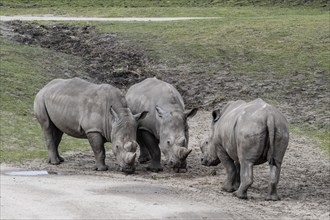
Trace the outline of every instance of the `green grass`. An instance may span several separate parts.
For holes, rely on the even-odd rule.
[[[137,44],[142,44],[154,59],[161,63],[165,63],[172,67],[189,64],[198,71],[200,64],[207,64],[216,67],[210,71],[218,72],[222,62],[229,65],[233,73],[253,75],[263,78],[268,77],[270,73],[274,73],[274,77],[285,77],[297,72],[306,73],[312,81],[314,71],[325,71],[328,78],[329,76],[330,44],[329,29],[323,27],[328,24],[329,14],[323,13],[316,15],[302,15],[296,14],[261,17],[241,17],[225,17],[221,19],[178,22],[137,23],[133,22],[119,23],[94,23],[104,32],[117,32],[130,39]],[[267,75],[260,76],[261,72]]]
[[[135,7],[131,8],[119,7],[101,7],[97,6],[87,7],[76,6],[78,7],[59,6],[57,7],[25,8],[2,8],[0,11],[0,15],[6,15],[33,14],[37,15],[44,14],[49,14],[71,16],[84,16],[107,17],[186,17],[190,16],[199,17],[252,17],[250,16],[256,17],[271,16],[295,14],[315,14],[315,15],[326,12],[324,10],[317,8],[301,8],[303,7],[293,8],[267,7],[253,7],[249,6],[241,7],[232,7],[228,6],[216,7],[153,7]]]
[[[314,141],[315,141],[316,145],[321,147],[320,148],[326,153],[324,155],[330,156],[330,134],[329,130],[317,130],[306,128],[307,127],[295,126],[291,125],[290,127],[290,131],[291,133],[301,135],[306,136]]]
[[[120,17],[133,16],[220,16],[220,19],[191,21],[163,22],[81,22],[77,24],[96,25],[99,30],[105,32],[115,32],[144,48],[148,56],[153,58],[155,63],[162,64],[174,68],[187,67],[188,71],[216,73],[228,67],[231,74],[248,76],[253,79],[258,80],[266,79],[271,74],[273,78],[289,79],[297,72],[303,73],[303,78],[287,81],[293,86],[312,83],[316,73],[320,74],[326,79],[330,78],[330,44],[329,13],[318,9],[266,7],[259,8],[247,7],[176,8],[172,7],[157,8],[106,8],[96,7],[88,8],[84,7],[71,9],[66,6],[59,7],[59,14]],[[85,74],[78,69],[80,58],[75,57],[45,49],[17,44],[0,36],[0,55],[1,59],[0,74],[1,89],[0,130],[1,147],[0,152],[0,162],[8,162],[21,161],[47,157],[47,153],[41,130],[33,115],[33,100],[35,95],[49,80],[59,77],[64,77],[64,73],[69,72],[72,76]],[[325,149],[329,149],[329,131],[312,129],[304,130],[296,128],[292,132],[299,132],[315,139],[317,143]],[[65,136],[59,150],[64,153],[70,151],[90,150],[87,140],[81,140]],[[38,14],[46,12],[51,13],[57,13],[56,8],[17,8],[1,9],[1,14]],[[315,111],[328,110],[328,105]],[[278,91],[281,95],[285,91]]]
[[[285,6],[303,6],[324,7],[329,4],[327,0],[315,0],[311,1],[301,0],[258,0],[195,0],[106,0],[92,0],[94,1],[86,0],[74,0],[76,1],[68,0],[6,0],[2,0],[0,5],[6,6],[43,7],[69,6],[70,7],[207,7],[228,5],[233,6],[238,6],[257,5],[266,6],[264,5],[272,6],[276,5]]]
[[[35,47],[25,46],[14,43],[0,37],[0,48],[1,65],[0,72],[1,89],[0,130],[0,138],[1,142],[0,155],[0,162],[17,162],[39,158],[47,158],[47,152],[41,129],[33,114],[33,101],[36,94],[47,82],[60,75],[49,72],[57,68],[53,65],[59,64],[65,70],[67,61],[77,59],[64,54],[57,54],[52,51]],[[88,140],[80,140],[64,136],[63,141],[60,147],[60,152],[65,152],[73,150],[89,150]]]

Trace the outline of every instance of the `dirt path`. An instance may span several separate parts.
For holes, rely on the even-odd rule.
[[[44,219],[66,219],[173,219],[177,218],[192,219],[329,219],[330,211],[330,203],[329,162],[311,140],[299,136],[291,135],[289,147],[285,157],[278,190],[282,200],[277,202],[264,201],[267,192],[268,168],[266,164],[255,167],[254,182],[248,193],[249,200],[245,201],[234,198],[231,194],[220,191],[220,186],[224,182],[225,172],[221,165],[215,168],[203,167],[200,163],[200,157],[199,142],[208,135],[209,128],[210,112],[201,111],[189,122],[190,130],[190,147],[194,150],[188,158],[188,172],[178,174],[167,168],[162,173],[152,173],[145,171],[145,166],[137,165],[137,174],[125,176],[115,170],[112,152],[107,153],[107,164],[111,165],[111,170],[106,172],[99,172],[93,171],[94,160],[92,152],[64,154],[66,162],[58,166],[48,165],[45,160],[38,160],[18,165],[14,169],[33,170],[46,170],[58,175],[35,176],[31,177],[17,176],[10,176],[3,174],[14,168],[1,164],[1,219],[19,219],[23,218]]]

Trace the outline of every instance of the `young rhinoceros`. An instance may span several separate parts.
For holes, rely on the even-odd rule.
[[[137,140],[139,144],[141,153],[139,158],[140,164],[150,160],[149,153],[151,157],[151,162],[148,167],[149,170],[156,172],[163,170],[163,169],[160,163],[162,151],[167,159],[167,164],[177,172],[181,169],[186,169],[186,159],[192,149],[188,150],[188,131],[187,118],[192,117],[196,114],[197,110],[196,107],[190,111],[185,112],[184,102],[178,91],[171,85],[155,78],[148,78],[141,82],[132,86],[127,92],[126,97],[129,107],[133,113],[144,111],[149,111],[148,115],[142,120],[138,122]]]
[[[253,165],[261,164],[268,161],[270,168],[269,190],[267,200],[278,200],[277,187],[279,180],[282,161],[287,148],[289,139],[288,124],[286,118],[276,109],[259,98],[248,103],[241,101],[229,102],[223,109],[221,113],[219,109],[212,112],[213,119],[212,126],[212,132],[209,138],[203,143],[201,148],[203,155],[201,159],[202,164],[208,166],[214,166],[222,162],[226,170],[227,178],[222,189],[229,192],[235,191],[234,195],[242,199],[247,199],[247,191],[253,182]]]
[[[105,164],[105,152],[104,143],[108,141],[112,143],[113,152],[120,167],[122,172],[133,173],[135,170],[135,164],[136,150],[138,146],[136,142],[136,137],[137,121],[144,118],[147,112],[143,112],[133,115],[128,107],[125,98],[119,89],[107,84],[103,84],[97,85],[78,78],[72,79],[56,79],[51,81],[42,89],[37,93],[34,103],[34,109],[35,115],[40,124],[44,134],[46,143],[48,150],[49,162],[52,164],[59,164],[65,160],[59,155],[58,148],[59,144],[64,133],[77,138],[86,138],[88,139],[94,153],[96,161],[96,170],[103,171],[109,169]]]

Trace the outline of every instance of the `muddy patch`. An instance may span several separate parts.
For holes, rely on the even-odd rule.
[[[24,44],[43,47],[51,49],[68,54],[81,57],[83,62],[79,67],[89,74],[90,80],[96,82],[109,83],[115,85],[120,88],[125,89],[129,86],[147,77],[152,76],[147,72],[142,70],[146,69],[147,64],[147,60],[142,49],[135,46],[132,46],[123,39],[119,38],[116,33],[98,33],[94,26],[79,26],[64,24],[42,25],[35,23],[29,23],[18,21],[11,21],[1,26],[2,34],[8,36],[13,40]],[[75,74],[68,74],[72,77]]]
[[[98,83],[110,83],[125,91],[132,85],[146,78],[155,76],[175,85],[184,98],[187,108],[200,107],[207,110],[211,110],[216,107],[222,107],[227,101],[240,99],[249,100],[257,98],[262,98],[278,107],[287,117],[291,124],[304,124],[313,128],[329,129],[330,119],[330,110],[328,106],[330,99],[329,86],[330,78],[326,76],[325,70],[316,70],[312,75],[295,71],[290,78],[274,78],[272,73],[259,73],[263,77],[253,76],[248,76],[232,72],[230,65],[223,60],[219,60],[219,63],[212,63],[200,64],[199,68],[191,67],[196,65],[188,64],[174,68],[170,68],[165,65],[154,62],[139,45],[132,44],[128,39],[124,39],[116,33],[99,33],[94,26],[80,26],[58,23],[46,25],[17,21],[1,22],[1,34],[6,36],[20,43],[47,48],[81,57],[82,63],[75,68],[80,70],[67,70],[62,77],[85,77],[76,73],[87,72],[88,80]]]

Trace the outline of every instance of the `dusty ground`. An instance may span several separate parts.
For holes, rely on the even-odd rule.
[[[102,172],[93,171],[94,159],[92,151],[81,153],[72,153],[63,155],[66,160],[63,164],[56,166],[47,164],[45,160],[38,160],[17,165],[15,166],[25,170],[45,170],[56,174],[45,177],[37,176],[38,177],[1,176],[1,201],[2,217],[17,217],[28,216],[36,218],[55,218],[56,210],[62,210],[58,217],[77,219],[87,218],[158,219],[176,218],[191,219],[304,219],[330,219],[330,201],[329,162],[311,140],[298,136],[291,136],[289,147],[284,160],[278,191],[283,200],[275,202],[265,201],[265,197],[267,192],[268,168],[266,164],[254,167],[254,183],[248,192],[249,200],[245,201],[233,197],[230,193],[223,192],[219,189],[225,178],[224,168],[220,165],[214,168],[205,167],[200,164],[200,157],[199,142],[207,136],[209,130],[210,112],[200,111],[194,118],[189,121],[190,131],[190,146],[193,150],[188,159],[188,171],[184,173],[176,173],[166,168],[164,172],[156,173],[147,172],[144,165],[137,164],[137,172],[133,175],[124,175],[117,171],[114,165],[113,155],[108,151],[106,161],[111,167],[110,171]],[[19,203],[19,201],[24,201],[24,209],[13,210],[11,205]],[[34,207],[41,202],[35,198],[43,200],[41,208],[29,208],[29,204]],[[91,209],[96,206],[95,214]],[[96,214],[101,212],[105,215]],[[2,172],[7,171],[2,168]],[[54,210],[49,212],[44,210]]]
[[[64,155],[66,162],[58,166],[48,165],[44,159],[14,165],[25,170],[46,170],[56,174],[47,176],[29,177],[15,177],[4,175],[13,165],[2,165],[1,188],[1,211],[1,218],[21,218],[27,216],[31,218],[70,218],[74,219],[89,218],[135,218],[146,219],[175,218],[198,219],[276,219],[330,219],[330,201],[329,162],[327,158],[322,156],[315,143],[305,137],[291,135],[290,144],[284,160],[278,191],[283,200],[276,202],[270,202],[263,200],[267,192],[268,168],[266,164],[255,168],[253,185],[248,192],[249,200],[245,201],[234,198],[231,194],[220,191],[225,175],[223,167],[210,168],[201,166],[199,144],[209,131],[210,109],[229,99],[244,98],[248,100],[261,94],[277,94],[276,90],[288,91],[278,106],[288,117],[291,123],[310,123],[322,128],[329,125],[329,111],[316,112],[312,109],[317,105],[329,103],[327,83],[329,79],[317,78],[314,86],[303,88],[288,88],[289,84],[284,80],[269,79],[255,83],[244,77],[238,78],[224,70],[216,74],[201,75],[206,73],[189,71],[189,68],[172,70],[164,68],[156,71],[154,64],[145,55],[143,50],[118,37],[116,33],[99,34],[92,26],[78,27],[60,24],[45,26],[14,21],[1,26],[2,34],[21,43],[40,46],[82,57],[83,63],[66,76],[79,76],[78,70],[86,71],[90,80],[115,84],[123,90],[146,77],[155,75],[174,84],[183,95],[188,106],[205,106],[190,122],[190,147],[193,151],[188,158],[188,172],[176,174],[169,168],[160,173],[151,173],[146,171],[144,166],[137,164],[137,173],[126,176],[116,171],[111,151],[107,153],[107,162],[111,167],[110,171],[104,172],[93,171],[94,161],[92,151],[78,153],[74,152]],[[21,204],[25,209],[16,209],[15,204]],[[117,212],[109,211],[109,207],[114,207]],[[62,70],[64,75],[68,70]],[[301,77],[298,72],[297,77]]]

